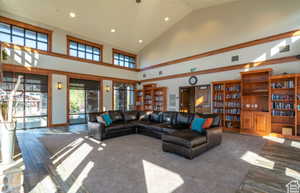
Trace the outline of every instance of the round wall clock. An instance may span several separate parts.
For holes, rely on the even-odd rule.
[[[194,85],[197,84],[198,80],[199,79],[195,76],[191,76],[189,79],[189,83],[190,85]]]

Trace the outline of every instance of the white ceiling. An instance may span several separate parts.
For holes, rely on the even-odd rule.
[[[136,4],[135,0],[0,0],[0,10],[22,17],[68,31],[70,31],[85,37],[89,37],[90,40],[94,40],[105,43],[137,53],[145,46],[155,39],[160,35],[185,16],[196,9],[208,7],[237,0],[142,0],[142,3]],[[76,18],[70,19],[69,12],[76,12]],[[114,34],[109,31],[113,28],[117,29]],[[170,17],[170,21],[166,22],[164,20],[165,17]],[[142,44],[137,43],[140,39],[144,40]]]

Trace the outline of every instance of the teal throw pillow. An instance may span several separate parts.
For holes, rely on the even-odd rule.
[[[192,130],[195,131],[200,132],[198,133],[203,133],[205,132],[205,128],[204,130],[203,126],[205,122],[205,119],[201,118],[194,118],[193,122],[192,123]]]
[[[102,118],[103,118],[106,124],[106,126],[110,126],[112,123],[112,121],[109,115],[110,114],[102,114]]]

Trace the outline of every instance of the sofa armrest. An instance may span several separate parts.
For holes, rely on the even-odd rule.
[[[96,138],[94,139],[102,140],[105,128],[105,127],[102,123],[94,122],[88,122],[88,136],[91,137]]]
[[[222,133],[223,129],[220,127],[213,127],[215,128],[210,128],[206,130],[207,136],[208,145],[209,147],[213,147],[218,145],[221,144],[222,138]]]

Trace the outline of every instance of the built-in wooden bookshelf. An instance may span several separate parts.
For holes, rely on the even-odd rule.
[[[240,123],[241,101],[241,84],[240,80],[233,80],[231,81],[213,82],[213,112],[219,114],[221,119],[222,125],[226,130],[239,131],[240,127]]]
[[[283,134],[286,132],[291,134],[288,135],[296,135],[297,131],[296,130],[296,96],[296,75],[281,75],[277,76],[272,76],[270,79],[270,103],[269,103],[271,111],[271,133]]]
[[[167,98],[167,94],[166,96],[167,88],[165,87],[160,87],[152,89],[154,90],[153,106],[153,110],[156,111],[165,111],[167,108],[167,102],[166,104]]]
[[[224,120],[225,100],[224,102],[225,96],[225,84],[222,80],[222,82],[214,82],[212,83],[213,95],[212,99],[213,103],[212,108],[213,106],[213,113],[219,114],[221,125],[223,128],[225,124]]]
[[[136,109],[138,111],[142,111],[144,110],[143,95],[143,90],[136,90],[135,93],[135,99],[136,103],[135,101]]]
[[[269,79],[272,73],[272,69],[265,69],[261,70],[258,70],[245,72],[241,72],[241,85],[242,89],[241,108],[241,133],[244,133],[258,135],[264,135],[270,132],[270,123],[269,100],[269,91],[270,93],[269,84]]]
[[[144,85],[142,90],[137,90],[136,93],[136,110],[153,111],[166,111],[167,107],[167,88],[165,87],[157,87],[156,84],[147,84],[145,85]]]
[[[221,124],[224,130],[235,131],[241,133],[257,135],[271,135],[295,139],[300,139],[300,74],[271,75],[273,69],[264,69],[260,70],[250,71],[241,73],[241,80],[212,82],[212,89],[213,113],[220,114]]]

